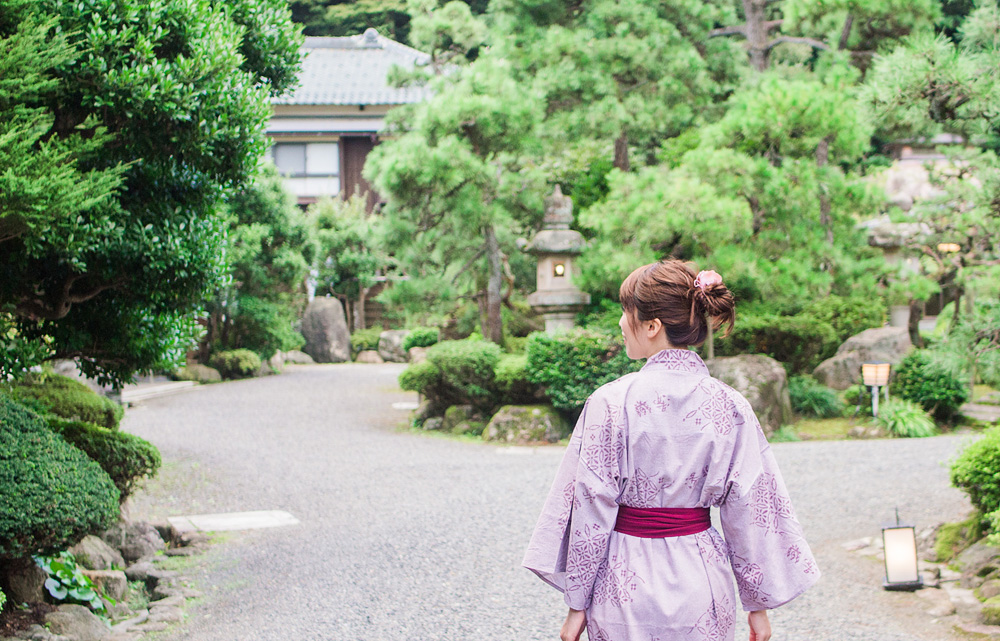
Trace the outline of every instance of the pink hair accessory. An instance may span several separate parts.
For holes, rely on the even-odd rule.
[[[721,276],[717,272],[710,270],[699,272],[694,282],[694,287],[698,288],[704,291],[708,288],[717,285],[722,284],[723,280]]]

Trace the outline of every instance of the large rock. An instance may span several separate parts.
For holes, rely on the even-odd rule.
[[[793,418],[788,388],[787,375],[783,366],[776,360],[764,355],[752,354],[718,358],[711,360],[706,363],[712,376],[731,386],[742,394],[751,405],[760,423],[765,435],[769,435],[783,425],[790,424]]]
[[[93,535],[88,535],[69,550],[75,557],[79,565],[94,570],[110,570],[116,567],[121,569],[127,564],[121,554],[102,539]]]
[[[979,582],[974,579],[984,577],[1000,568],[1000,548],[988,545],[984,539],[973,544],[960,553],[953,562],[956,569],[961,572],[962,576],[960,583],[964,588],[979,587],[973,584]]]
[[[362,350],[357,355],[355,361],[359,363],[378,364],[384,363],[384,361],[377,351],[373,350]]]
[[[94,570],[82,569],[81,571],[98,589],[101,594],[108,596],[117,601],[122,600],[127,592],[128,588],[128,580],[124,571],[118,570]]]
[[[315,362],[313,358],[304,352],[297,350],[288,351],[283,353],[284,361],[287,364],[314,364]]]
[[[540,405],[508,405],[501,407],[492,418],[483,432],[483,438],[487,440],[521,444],[550,442],[556,442],[571,433],[571,426],[559,413],[550,406]]]
[[[137,522],[133,523],[119,523],[102,533],[102,538],[110,545],[119,549],[125,561],[131,563],[142,559],[151,557],[166,547],[165,543],[156,528],[146,522]]]
[[[834,389],[842,390],[861,382],[861,367],[863,363],[878,362],[888,362],[896,366],[913,347],[906,327],[883,327],[869,329],[851,337],[840,346],[836,354],[818,365],[813,372],[814,377],[823,384]]]
[[[44,582],[48,578],[46,573],[39,567],[31,557],[16,559],[0,560],[0,586],[6,595],[8,603],[12,604],[44,602],[45,595]]]
[[[304,350],[316,363],[344,362],[350,360],[351,353],[349,332],[342,304],[335,297],[316,298],[308,305],[301,323],[301,331],[306,341]]]
[[[59,606],[57,611],[47,614],[45,620],[51,632],[71,638],[77,641],[101,641],[109,637],[112,633],[109,627],[100,619],[84,606],[67,604]]]
[[[409,356],[402,346],[404,340],[410,332],[409,330],[385,330],[380,335],[378,349],[379,356],[386,362],[407,362]]]
[[[174,377],[183,381],[195,381],[201,383],[205,383],[220,382],[222,379],[221,374],[215,369],[206,365],[194,363],[181,368],[175,372]]]
[[[416,364],[424,362],[427,360],[428,347],[411,347],[408,351],[408,356],[410,364]]]

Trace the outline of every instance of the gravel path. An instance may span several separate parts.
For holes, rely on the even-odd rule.
[[[408,412],[391,409],[392,402],[416,400],[394,385],[402,366],[345,364],[291,368],[281,376],[204,387],[181,395],[150,400],[128,412],[122,427],[157,444],[166,461],[159,477],[131,501],[132,517],[156,520],[175,515],[256,510],[287,510],[302,522],[291,527],[226,534],[191,569],[206,599],[188,607],[189,618],[165,640],[520,641],[556,640],[564,611],[560,595],[518,565],[562,452],[560,447],[502,447],[400,431]],[[843,551],[842,542],[879,534],[879,523],[890,518],[894,507],[919,527],[962,517],[970,508],[963,495],[948,485],[947,462],[964,440],[952,436],[927,439],[791,443],[773,446],[824,577],[801,598],[772,614],[776,640],[951,641],[951,619],[933,622],[914,595],[881,591],[881,564]],[[745,626],[738,629],[737,639],[746,639]]]

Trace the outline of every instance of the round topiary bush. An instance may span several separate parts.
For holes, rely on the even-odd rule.
[[[219,352],[210,357],[210,365],[217,370],[224,379],[238,379],[252,377],[258,374],[261,367],[261,358],[254,352],[247,349],[238,349]]]
[[[468,339],[453,341],[443,341],[428,349],[427,361],[409,366],[400,376],[399,383],[403,389],[417,391],[426,397],[440,413],[452,405],[470,404],[483,411],[491,409],[496,403],[495,368],[500,358],[500,348],[495,344],[480,340]]]
[[[896,368],[894,377],[890,384],[890,391],[892,395],[920,404],[925,410],[941,421],[950,421],[955,417],[960,407],[968,398],[968,390],[964,382],[936,363],[926,350],[914,350],[905,357]]]
[[[4,498],[0,503],[0,558],[15,558],[62,549],[74,545],[86,535],[109,527],[119,516],[119,493],[108,476],[99,465],[52,431],[40,416],[4,394],[0,394],[0,484]]]
[[[499,396],[498,404],[505,405],[518,405],[536,402],[534,395],[537,387],[528,380],[527,369],[527,356],[523,354],[504,354],[500,359],[495,369],[495,381]]]
[[[123,501],[131,494],[139,480],[154,476],[161,465],[161,457],[157,448],[146,440],[129,433],[118,431],[112,431],[90,423],[53,418],[49,420],[49,427],[59,434],[70,444],[80,449],[92,459],[97,462],[114,483]]]
[[[69,420],[77,420],[100,425],[109,429],[116,429],[123,415],[122,407],[109,399],[98,394],[82,383],[67,377],[51,373],[37,373],[9,384],[11,395],[17,400],[41,412],[54,415]]]
[[[985,431],[980,439],[966,446],[952,464],[950,472],[951,481],[954,486],[967,492],[973,505],[984,515],[997,511],[1000,507],[1000,427],[994,427]]]
[[[440,338],[440,332],[438,328],[432,327],[416,327],[404,339],[402,345],[402,350],[407,351],[413,347],[429,347],[439,342]]]
[[[381,334],[384,330],[380,327],[375,327],[367,329],[356,330],[350,335],[352,353],[356,354],[361,351],[377,351]]]

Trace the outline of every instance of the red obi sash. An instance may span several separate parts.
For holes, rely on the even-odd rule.
[[[707,530],[711,525],[710,512],[709,508],[638,508],[620,505],[614,530],[621,533],[642,538],[659,538],[683,536],[697,533]]]

